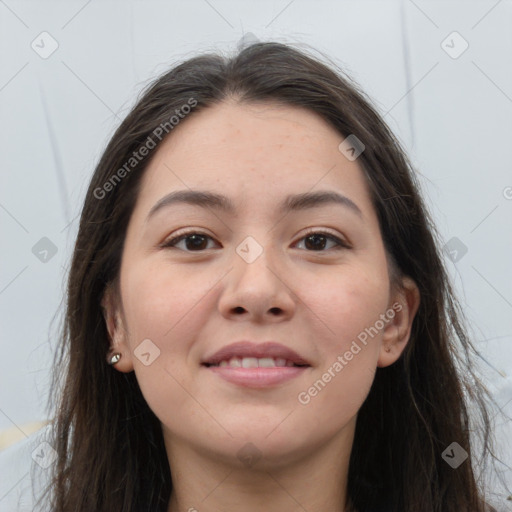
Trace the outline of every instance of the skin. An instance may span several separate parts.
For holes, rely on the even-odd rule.
[[[377,368],[393,364],[405,348],[420,298],[415,282],[405,277],[400,288],[391,286],[386,254],[365,178],[357,160],[349,161],[337,148],[344,138],[316,114],[304,109],[267,104],[239,105],[230,101],[196,113],[183,121],[157,151],[145,174],[127,232],[118,287],[108,287],[103,302],[112,349],[123,355],[112,371],[134,372],[147,403],[161,422],[173,481],[169,512],[238,510],[295,511],[344,511],[349,460],[357,415],[369,391]],[[274,340],[294,349],[312,365],[299,376],[269,389],[249,389],[227,382],[200,365],[202,358],[237,340]],[[360,333],[398,303],[403,307],[353,358],[306,406],[297,401],[300,392],[307,391],[350,346]],[[169,192],[185,189],[207,190],[227,195],[236,205],[236,215],[194,205],[176,204],[160,210],[149,220],[145,219],[153,206]],[[320,190],[335,191],[349,197],[362,211],[361,217],[345,206],[331,204],[281,215],[275,208],[286,195]],[[197,251],[183,240],[173,248],[160,246],[185,227],[209,236]],[[248,264],[235,249],[249,235],[264,249],[256,260]],[[133,353],[145,338],[160,350],[159,356],[146,367]],[[325,231],[348,243],[350,248],[338,247],[335,242],[320,239],[320,249],[305,238],[308,228]],[[236,454],[252,442],[253,464],[242,461]]]

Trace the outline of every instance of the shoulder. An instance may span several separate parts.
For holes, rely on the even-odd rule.
[[[0,511],[19,512],[47,512],[49,508],[35,508],[39,497],[50,480],[50,466],[55,462],[56,453],[48,442],[50,431],[50,426],[45,426],[36,432],[10,446],[0,451],[0,492]]]

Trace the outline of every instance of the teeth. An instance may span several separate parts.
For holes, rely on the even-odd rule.
[[[234,357],[230,359],[229,364],[230,367],[241,367],[241,360],[238,358]]]
[[[257,358],[245,357],[242,360],[242,367],[247,368],[254,368],[258,367],[258,360]]]
[[[258,366],[261,367],[274,367],[277,365],[276,364],[273,358],[267,357],[269,358],[262,358],[258,359]]]
[[[282,358],[277,358],[267,357],[263,358],[247,357],[242,358],[236,357],[232,357],[229,361],[225,360],[211,366],[228,367],[232,367],[255,368],[260,367],[264,368],[283,367],[292,367],[296,366],[293,362]]]

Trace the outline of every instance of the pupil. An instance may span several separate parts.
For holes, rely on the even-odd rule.
[[[308,241],[315,240],[316,238],[317,242],[313,242],[313,248],[320,249],[318,248],[323,248],[325,247],[325,243],[326,237],[323,235],[318,234],[314,234],[309,236],[306,238],[306,246],[308,245]],[[322,242],[318,243],[318,239],[322,239]]]
[[[186,246],[187,244],[187,249],[198,249],[205,248],[201,246],[204,245],[205,239],[206,238],[202,235],[191,235],[187,237],[187,239]],[[192,241],[192,243],[188,242]]]

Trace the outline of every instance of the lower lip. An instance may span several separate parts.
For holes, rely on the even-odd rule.
[[[269,387],[278,385],[294,378],[303,373],[308,367],[298,367],[250,368],[241,368],[237,367],[233,368],[227,367],[209,366],[211,367],[205,367],[227,381],[244,387],[259,388]]]

